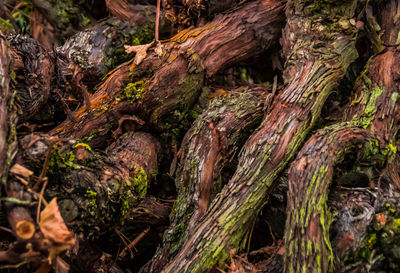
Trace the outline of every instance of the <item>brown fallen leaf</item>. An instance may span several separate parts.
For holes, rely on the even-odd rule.
[[[161,43],[161,42],[158,41],[156,46],[154,50],[154,51],[160,58],[162,55],[163,51],[163,47]]]
[[[26,178],[29,178],[32,174],[33,176],[33,171],[32,171],[17,163],[18,164],[13,165],[11,169],[10,170],[11,173],[22,176]]]
[[[55,197],[46,207],[40,214],[40,219],[39,226],[42,233],[44,237],[52,242],[49,251],[49,263],[60,254],[75,244],[75,241],[73,232],[69,231],[59,211],[56,199]]]
[[[125,52],[129,54],[130,53],[134,52],[136,53],[135,57],[134,62],[136,65],[139,65],[147,55],[147,50],[152,46],[154,42],[151,43],[142,45],[132,46],[125,45]]]

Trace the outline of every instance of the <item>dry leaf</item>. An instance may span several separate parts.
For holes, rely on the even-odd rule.
[[[41,231],[46,239],[48,239],[53,243],[49,250],[49,262],[56,257],[61,253],[69,248],[75,244],[73,232],[69,231],[62,218],[55,197],[40,214],[40,221],[39,226]]]
[[[13,166],[10,170],[11,173],[22,176],[26,178],[30,178],[29,177],[34,174],[33,173],[32,171],[17,163],[18,164],[13,165]]]
[[[162,55],[163,51],[163,47],[161,43],[159,42],[158,42],[154,50],[154,51],[160,58]]]
[[[149,43],[149,44],[142,45],[132,46],[125,45],[125,52],[129,54],[130,53],[134,52],[136,53],[135,57],[134,62],[136,65],[139,65],[147,55],[147,51],[149,48],[149,47],[153,45],[153,43]]]

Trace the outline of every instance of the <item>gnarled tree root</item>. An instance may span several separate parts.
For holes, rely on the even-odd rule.
[[[350,121],[343,126],[336,125],[320,131],[306,143],[291,166],[289,178],[288,207],[287,207],[288,215],[285,232],[285,272],[298,272],[304,269],[309,272],[326,272],[333,267],[333,254],[329,237],[329,227],[332,220],[326,202],[334,168],[343,158],[343,154],[347,151],[356,154],[352,147],[362,148],[367,143],[363,157],[369,161],[373,158],[379,168],[395,160],[395,138],[399,129],[400,111],[398,100],[399,62],[400,54],[396,48],[390,47],[369,61],[367,67],[357,83],[355,98],[347,111],[347,116]],[[384,19],[382,27],[385,33],[392,33],[392,29],[398,29],[400,25]],[[394,12],[393,7],[399,6],[399,1],[388,1],[382,14]],[[385,44],[394,44],[394,36],[387,35],[383,37]],[[355,239],[347,237],[347,242]],[[341,252],[344,252],[346,248],[342,247]],[[393,170],[389,171],[394,176]],[[353,245],[352,241],[347,244]],[[373,136],[375,140],[367,135]]]
[[[354,25],[345,29],[338,23],[328,32],[323,23],[323,18],[350,18],[354,16],[356,1],[347,2],[336,6],[332,3],[329,14],[318,14],[319,20],[314,20],[312,25],[306,13],[310,6],[304,1],[289,1],[287,8],[287,25],[284,32],[283,42],[284,52],[287,57],[287,66],[284,73],[285,87],[273,102],[260,128],[247,141],[242,151],[236,172],[218,196],[213,200],[207,213],[199,224],[195,226],[194,231],[177,253],[162,270],[162,272],[203,272],[212,268],[216,265],[222,265],[229,256],[230,249],[238,246],[241,250],[245,247],[256,216],[263,206],[274,187],[273,182],[295,153],[314,124],[324,102],[327,97],[343,76],[347,68],[357,55],[353,38],[357,31]]]

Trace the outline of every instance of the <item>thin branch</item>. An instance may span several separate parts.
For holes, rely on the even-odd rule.
[[[51,155],[51,154],[53,147],[54,144],[52,143],[50,143],[50,145],[47,151],[46,157],[43,166],[41,173],[37,181],[33,187],[32,189],[35,191],[37,191],[39,187],[39,186],[46,174],[48,167]]]
[[[160,1],[162,0],[157,0],[157,7],[156,14],[155,31],[155,41],[158,42],[159,40],[159,26],[160,10]]]
[[[39,204],[38,204],[36,220],[37,224],[39,224],[40,216],[40,212],[42,200],[43,200],[46,205],[47,205],[47,203],[43,198],[44,191],[47,185],[48,181],[47,179],[46,179],[41,190],[39,197]]]
[[[150,231],[150,227],[147,227],[144,231],[137,236],[129,245],[125,247],[121,253],[119,254],[118,258],[121,259],[125,257],[128,250],[129,250],[135,247],[138,242],[140,242],[143,237]]]

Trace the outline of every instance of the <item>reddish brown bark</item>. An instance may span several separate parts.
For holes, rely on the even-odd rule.
[[[337,128],[333,127],[319,132],[307,141],[290,168],[288,184],[289,185],[285,239],[285,272],[299,272],[302,270],[313,272],[328,272],[328,268],[333,266],[333,255],[331,247],[329,243],[329,229],[331,217],[326,207],[326,203],[328,190],[334,171],[334,166],[343,159],[345,153],[345,149],[358,149],[363,146],[370,136],[368,130],[348,126],[344,126]]]
[[[175,209],[171,215],[171,222],[163,240],[163,246],[146,266],[154,271],[161,270],[174,253],[184,242],[185,238],[194,232],[194,228],[200,220],[206,213],[212,199],[220,190],[227,179],[227,174],[222,172],[223,168],[227,166],[241,147],[241,141],[247,138],[250,130],[258,125],[263,115],[263,109],[272,99],[272,94],[263,86],[254,86],[250,88],[240,88],[229,92],[230,94],[225,97],[214,99],[202,115],[198,117],[191,128],[186,134],[182,142],[178,162],[172,164],[173,169],[177,165],[176,175],[176,185],[179,190]]]
[[[307,11],[308,3],[290,1],[287,8],[288,22],[284,32],[283,43],[284,52],[287,56],[287,65],[284,75],[286,81],[284,90],[276,97],[261,126],[247,141],[242,151],[236,172],[211,205],[207,214],[195,228],[194,232],[187,240],[183,246],[162,272],[201,272],[211,269],[215,263],[221,263],[228,257],[230,248],[237,247],[244,248],[255,219],[255,215],[259,212],[274,187],[274,180],[293,155],[313,125],[326,98],[343,76],[348,66],[356,58],[355,45],[352,37],[356,32],[355,26],[345,29],[338,25],[329,35],[320,23],[311,24],[305,16],[297,16]],[[334,10],[338,12],[328,15],[340,17],[344,16],[353,17],[355,10],[353,5],[350,9],[350,2],[346,8]]]
[[[0,177],[2,186],[4,186],[7,180],[8,164],[7,165],[8,145],[8,137],[9,133],[8,126],[9,126],[8,119],[8,111],[7,107],[10,94],[9,86],[10,80],[9,72],[10,64],[8,49],[6,43],[6,41],[2,38],[0,38],[0,167]]]
[[[110,19],[73,36],[61,47],[53,50],[53,45],[65,40],[81,27],[82,17],[74,17],[78,1],[68,1],[60,4],[74,4],[63,11],[72,18],[58,17],[57,0],[33,0],[32,28],[34,34],[50,51],[44,50],[35,40],[20,35],[9,38],[9,50],[0,37],[0,116],[0,176],[6,197],[0,197],[0,219],[3,201],[8,212],[8,224],[17,240],[0,253],[0,262],[12,263],[47,260],[52,249],[33,219],[40,209],[39,200],[57,197],[64,221],[85,237],[68,255],[66,266],[71,265],[73,271],[122,271],[119,265],[126,265],[131,272],[140,269],[163,236],[163,244],[141,272],[206,272],[224,267],[235,251],[247,251],[251,234],[259,233],[259,214],[278,184],[286,179],[277,179],[297,153],[297,157],[290,169],[288,211],[285,249],[271,226],[272,246],[263,249],[263,270],[277,272],[282,268],[281,255],[285,255],[285,271],[327,272],[336,256],[337,270],[364,270],[383,256],[349,267],[343,261],[358,246],[373,218],[374,211],[389,199],[380,197],[382,183],[390,196],[394,187],[400,188],[399,157],[396,153],[400,120],[398,98],[400,62],[397,16],[400,1],[357,1],[255,0],[251,1],[163,0],[163,13],[179,29],[190,27],[168,40],[146,47],[147,52],[134,50],[136,57],[112,70],[95,89],[94,95],[89,94],[104,75],[119,62],[128,59],[127,54],[115,55],[136,36],[134,44],[141,43],[135,24],[152,25],[156,0],[131,0],[105,1],[109,12],[123,20]],[[360,61],[367,60],[372,49],[376,54],[356,81],[356,93],[346,110],[345,122],[320,130],[309,138],[313,128],[321,126],[320,111],[333,91],[342,97],[343,81],[354,81],[351,76],[357,48],[363,53]],[[360,195],[354,188],[351,195],[341,191],[339,201],[346,204],[339,214],[337,224],[344,223],[337,231],[332,250],[329,238],[330,217],[326,202],[331,181],[343,186],[351,175],[341,176],[342,167],[361,166],[354,175],[361,175],[362,184],[379,186],[371,195],[378,201],[369,203],[367,189]],[[228,84],[234,86],[247,84],[255,90],[248,93],[236,90],[225,97],[226,91],[208,107],[204,107],[205,85]],[[282,54],[286,59],[282,86],[273,98],[265,88],[251,84],[274,78],[273,96],[282,74],[253,78],[252,72],[269,74]],[[257,271],[243,255],[231,262],[230,272]],[[248,58],[260,53],[272,60],[272,68],[255,68],[262,60],[250,66]],[[35,174],[23,178],[14,171],[7,175],[9,166],[15,163],[22,164]],[[281,41],[283,51],[264,52],[280,35],[284,20],[286,24]],[[171,180],[175,180],[178,195],[172,211],[170,226],[162,237],[174,196]],[[176,145],[198,111],[201,115],[186,133],[179,151]],[[151,193],[168,201],[146,195],[149,183]],[[69,116],[61,125],[62,110]],[[163,149],[152,135],[159,134]],[[89,239],[103,238],[99,246]],[[46,261],[39,270],[51,269]],[[18,135],[20,151],[15,161]],[[260,127],[253,133],[253,128],[262,119]],[[39,132],[51,130],[50,136]],[[42,186],[44,197],[38,191]]]
[[[351,151],[355,159],[360,158],[352,148],[357,148],[361,151],[365,143],[370,143],[365,149],[364,156],[370,160],[374,157],[378,167],[382,167],[387,160],[389,164],[394,158],[394,143],[399,126],[400,110],[397,100],[399,73],[400,66],[398,61],[400,57],[398,50],[389,46],[382,53],[371,59],[361,77],[356,83],[356,94],[347,110],[347,118],[350,122],[339,125],[335,125],[320,131],[306,143],[291,166],[289,178],[288,207],[287,206],[288,215],[285,232],[285,272],[301,271],[304,267],[306,271],[326,272],[333,267],[333,254],[329,238],[329,229],[332,219],[326,204],[328,192],[331,183],[335,165],[342,161],[345,154]],[[384,44],[393,44],[392,28],[396,29],[400,26],[394,21],[385,17],[382,21],[383,30],[381,34],[386,33],[383,37]],[[345,245],[338,244],[341,259],[345,251],[356,245],[354,234],[349,233]],[[399,7],[399,1],[387,1],[382,15],[393,13],[393,8]],[[389,166],[389,172],[396,177],[396,173]],[[369,133],[379,141],[368,137]]]
[[[84,107],[78,110],[73,114],[77,122],[67,121],[51,132],[52,135],[67,136],[82,138],[97,134],[97,138],[92,141],[93,145],[104,144],[122,114],[137,114],[151,126],[162,130],[162,117],[174,110],[187,111],[198,97],[205,77],[210,77],[223,68],[240,60],[253,56],[269,46],[279,35],[280,27],[284,19],[283,12],[284,2],[278,1],[254,1],[231,13],[216,17],[214,21],[200,28],[185,31],[179,34],[163,45],[163,52],[161,57],[150,51],[146,59],[140,65],[134,65],[133,60],[116,68],[105,81],[91,97],[91,111],[86,113]],[[137,83],[140,81],[140,98],[131,102],[123,101],[124,87],[130,82]],[[149,70],[153,72],[151,77],[145,77]]]

